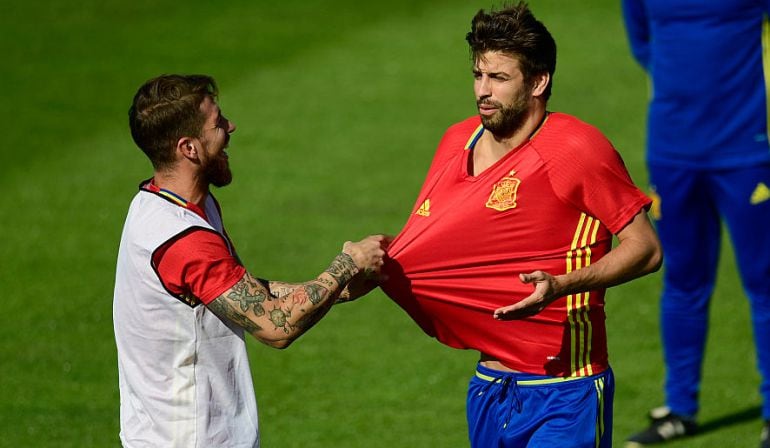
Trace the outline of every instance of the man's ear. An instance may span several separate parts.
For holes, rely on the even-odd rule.
[[[542,95],[545,91],[550,81],[550,75],[548,72],[544,72],[535,76],[532,92],[532,96],[536,97]]]
[[[176,151],[184,157],[188,159],[194,160],[198,160],[198,144],[197,140],[189,137],[183,137],[178,140],[176,147]]]

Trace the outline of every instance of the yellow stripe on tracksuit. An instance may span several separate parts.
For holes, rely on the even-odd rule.
[[[768,125],[767,127],[768,131],[768,138],[770,138],[770,20],[766,15],[763,21],[762,38],[762,57],[765,86],[767,115]]]
[[[594,382],[596,388],[599,406],[596,425],[596,439],[595,446],[598,447],[600,446],[602,436],[604,435],[604,403],[605,405],[604,396],[604,378],[597,378]]]
[[[593,375],[590,362],[591,354],[592,327],[589,317],[589,306],[590,292],[567,295],[567,309],[571,340],[570,359],[571,376],[583,377]],[[591,250],[590,245],[595,243],[600,222],[582,212],[577,226],[570,249],[566,256],[566,272],[569,273],[591,265]]]
[[[550,378],[546,378],[534,380],[516,380],[516,385],[527,386],[531,386],[561,383],[581,379],[583,379],[578,377],[552,377]],[[499,378],[484,374],[476,370],[475,375],[479,378],[489,382],[501,380]]]

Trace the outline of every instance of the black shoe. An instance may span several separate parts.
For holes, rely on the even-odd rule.
[[[760,448],[770,448],[770,421],[765,421],[761,434],[760,441]]]
[[[626,448],[630,448],[662,443],[671,440],[693,435],[697,432],[697,423],[691,418],[684,417],[671,413],[670,409],[666,407],[661,407],[650,410],[651,425],[646,429],[628,438],[626,444]]]

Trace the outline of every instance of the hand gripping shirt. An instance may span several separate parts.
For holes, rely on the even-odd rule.
[[[601,132],[569,115],[551,112],[535,135],[477,176],[468,175],[470,151],[484,131],[477,116],[450,127],[440,143],[410,218],[388,249],[389,258],[384,269],[389,278],[382,289],[412,317],[426,333],[454,348],[474,349],[497,358],[509,368],[523,372],[563,377],[593,375],[608,368],[603,289],[559,298],[534,317],[512,321],[496,321],[492,311],[520,300],[533,293],[533,286],[519,282],[518,274],[541,270],[557,276],[589,265],[610,251],[612,237],[651,202],[633,183],[619,155]]]
[[[140,190],[131,203],[124,227],[118,255],[113,308],[114,327],[118,353],[120,403],[121,441],[124,447],[182,447],[186,448],[222,446],[242,448],[259,447],[257,409],[243,332],[239,327],[221,320],[204,306],[236,283],[245,274],[224,231],[218,204],[209,194],[203,210],[165,190],[161,190],[149,182]]]

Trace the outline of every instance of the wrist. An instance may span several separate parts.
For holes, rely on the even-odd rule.
[[[351,256],[344,252],[337,255],[325,272],[331,276],[337,283],[339,287],[344,287],[360,270]]]

